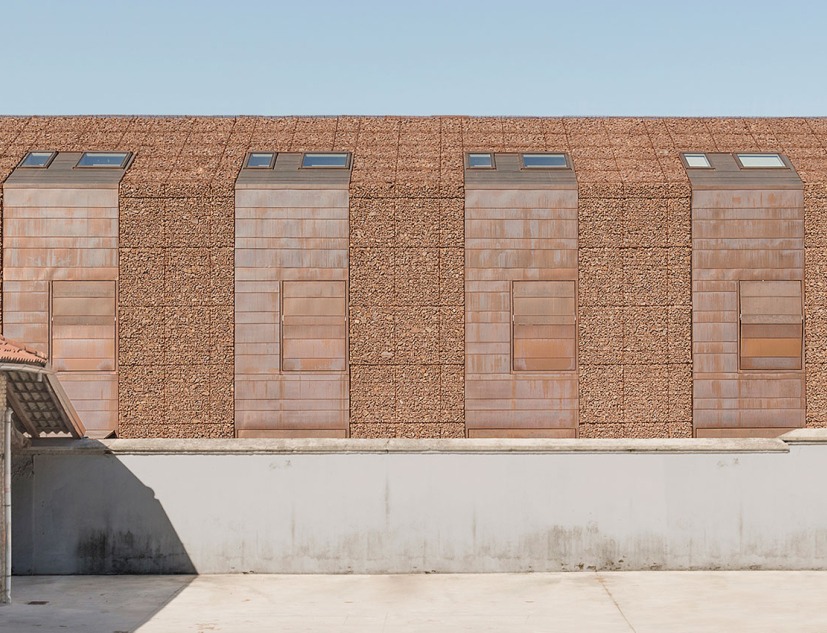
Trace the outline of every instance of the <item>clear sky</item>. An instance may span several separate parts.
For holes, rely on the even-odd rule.
[[[612,1],[456,0],[407,2],[355,0],[230,1],[0,0],[0,61],[0,114],[186,114],[333,115],[337,114],[598,115],[788,116],[827,115],[827,1]]]

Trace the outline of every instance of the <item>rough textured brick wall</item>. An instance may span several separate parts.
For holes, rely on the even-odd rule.
[[[807,424],[827,426],[827,159],[826,119],[665,119],[308,118],[0,117],[0,179],[4,179],[28,150],[135,150],[137,159],[121,185],[120,353],[120,420],[122,436],[232,437],[233,183],[247,149],[286,151],[350,149],[356,157],[351,188],[351,403],[353,436],[455,436],[463,434],[463,151],[569,151],[574,158],[580,194],[580,294],[581,436],[688,436],[691,432],[690,192],[679,151],[781,151],[789,155],[805,183]]]

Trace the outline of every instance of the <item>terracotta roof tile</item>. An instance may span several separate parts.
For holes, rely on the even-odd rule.
[[[46,365],[47,360],[45,356],[34,350],[8,340],[4,337],[0,336],[0,362],[8,362],[42,366]]]

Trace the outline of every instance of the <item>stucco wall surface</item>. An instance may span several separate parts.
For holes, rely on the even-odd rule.
[[[295,573],[499,572],[607,569],[827,569],[827,444],[822,433],[818,444],[786,444],[780,440],[655,440],[633,441],[495,440],[367,442],[242,440],[223,443],[119,440],[49,451],[35,448],[21,452],[15,480],[14,561],[16,573],[61,574],[65,573],[232,572]]]
[[[351,433],[353,437],[457,437],[464,433],[463,151],[564,151],[571,155],[578,182],[580,263],[579,322],[580,436],[585,437],[687,437],[692,434],[690,186],[680,159],[680,151],[749,151],[786,153],[805,184],[805,214],[807,427],[827,426],[827,285],[823,284],[827,263],[827,119],[733,119],[381,117],[274,118],[148,117],[0,117],[0,180],[5,178],[28,150],[130,150],[137,154],[120,187],[119,433],[121,437],[231,437],[233,433],[233,185],[246,151],[352,151],[355,159],[350,190],[350,299]]]

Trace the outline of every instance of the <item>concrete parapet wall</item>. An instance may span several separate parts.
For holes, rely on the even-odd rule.
[[[827,433],[803,429],[781,439],[719,440],[121,440],[35,446],[19,453],[15,470],[13,559],[16,573],[348,573],[553,571],[599,569],[827,569]]]

